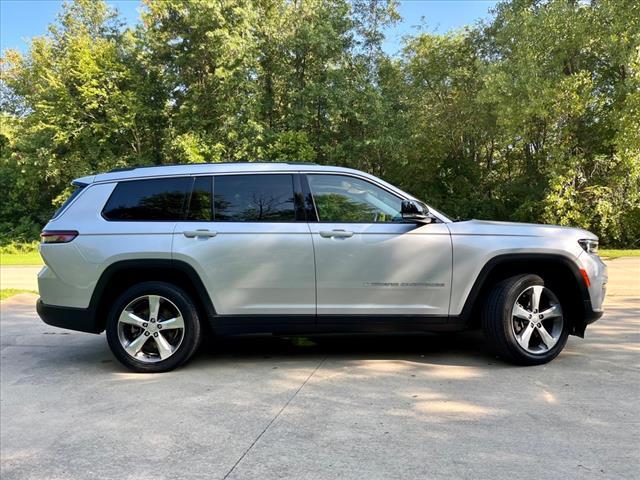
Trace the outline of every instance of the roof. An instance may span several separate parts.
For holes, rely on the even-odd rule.
[[[89,184],[99,182],[107,182],[138,178],[184,175],[198,175],[222,173],[267,172],[287,172],[312,171],[354,173],[367,175],[359,171],[342,167],[319,165],[311,163],[284,163],[262,162],[191,164],[177,165],[170,165],[126,168],[84,177],[74,180],[74,184]]]

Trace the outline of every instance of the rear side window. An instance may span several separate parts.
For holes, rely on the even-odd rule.
[[[216,176],[214,180],[214,221],[223,222],[291,222],[296,220],[296,211],[294,197],[293,175],[284,174],[263,174],[259,175],[226,175]]]
[[[209,177],[195,177],[193,189],[190,198],[189,207],[187,212],[186,219],[190,221],[211,221],[213,217],[212,200],[212,177],[208,176]]]
[[[108,220],[123,221],[176,221],[181,220],[187,191],[193,180],[187,177],[180,177],[176,178],[167,178],[144,180],[125,181],[118,183],[102,212],[103,216]]]

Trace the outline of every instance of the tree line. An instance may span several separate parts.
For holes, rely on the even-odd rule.
[[[575,225],[595,231],[608,246],[640,245],[640,3],[635,0],[511,0],[498,3],[489,21],[443,35],[416,30],[404,38],[402,51],[392,56],[382,50],[385,30],[400,19],[395,0],[147,0],[138,25],[128,28],[115,10],[101,0],[75,0],[66,4],[46,34],[32,39],[27,53],[7,49],[2,55],[0,118],[0,240],[31,240],[70,192],[71,179],[125,166],[231,161],[304,161],[353,167],[381,176],[454,217],[498,219]]]

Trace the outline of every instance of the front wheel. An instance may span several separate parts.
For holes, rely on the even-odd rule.
[[[162,282],[144,282],[130,288],[121,295],[111,308],[107,323],[107,341],[114,355],[122,364],[137,372],[163,372],[171,370],[186,362],[194,353],[201,339],[201,327],[196,308],[187,294],[179,288],[171,284]]]
[[[564,316],[561,302],[553,291],[545,285],[543,279],[536,275],[526,274],[511,277],[500,282],[493,287],[484,305],[481,318],[485,336],[495,352],[507,360],[524,365],[536,365],[546,363],[555,358],[565,346],[569,332],[569,326]]]

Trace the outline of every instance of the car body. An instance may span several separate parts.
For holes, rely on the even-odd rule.
[[[218,334],[258,333],[301,334],[412,331],[455,331],[477,326],[488,297],[497,283],[519,275],[535,275],[562,307],[563,330],[582,337],[587,325],[601,316],[607,278],[606,267],[594,251],[598,238],[586,230],[556,226],[487,221],[455,221],[385,181],[358,170],[309,164],[273,163],[223,163],[130,168],[74,180],[77,190],[45,227],[40,251],[46,265],[39,274],[39,314],[48,324],[91,333],[108,332],[110,308],[128,289],[145,282],[163,282],[175,286],[193,303],[195,316]],[[132,340],[121,332],[123,346]],[[164,297],[163,304],[176,306]],[[142,309],[149,314],[150,304]]]

